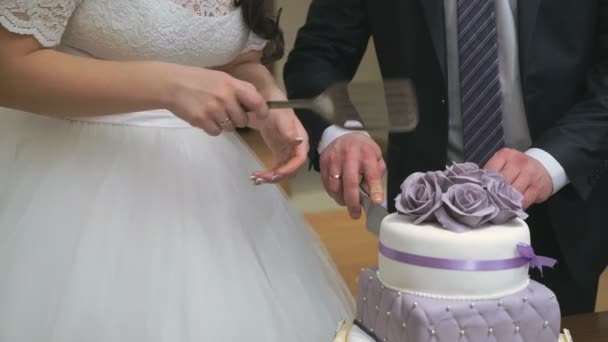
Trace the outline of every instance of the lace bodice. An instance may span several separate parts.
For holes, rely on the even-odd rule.
[[[246,27],[239,7],[235,7],[232,0],[0,0],[0,24],[10,31],[21,34],[33,35],[44,47],[54,47],[67,51],[78,51],[101,59],[120,60],[156,60],[207,67],[225,64],[234,59],[238,54],[252,49],[259,50],[264,47],[265,41],[255,35]]]
[[[233,4],[233,0],[214,0],[210,1],[200,0],[171,0],[185,8],[190,9],[198,15],[200,16],[213,17],[217,17],[227,15],[230,10],[234,8]]]

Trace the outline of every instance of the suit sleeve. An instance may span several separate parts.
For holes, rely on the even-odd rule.
[[[288,98],[306,98],[313,97],[319,94],[335,82],[352,80],[366,50],[370,35],[370,31],[365,2],[361,0],[313,0],[310,6],[305,25],[298,32],[294,48],[290,53],[284,69],[284,79]],[[309,155],[311,166],[319,171],[319,156],[317,148],[323,132],[330,124],[310,110],[297,110],[296,113],[309,133],[311,146]]]
[[[592,60],[587,77],[585,95],[557,123],[548,130],[534,143],[535,147],[542,149],[552,155],[563,167],[572,184],[582,198],[587,198],[598,181],[608,173],[608,1],[602,0],[599,5],[597,26],[594,49],[592,53]]]

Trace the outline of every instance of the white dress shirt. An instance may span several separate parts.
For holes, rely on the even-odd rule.
[[[551,176],[553,184],[553,194],[569,183],[564,169],[555,158],[545,151],[537,148],[531,148],[532,143],[527,122],[523,99],[520,79],[517,36],[517,0],[495,0],[496,10],[496,19],[498,40],[499,68],[502,96],[504,142],[506,147],[522,151],[539,161],[545,168]],[[460,89],[458,47],[457,4],[456,0],[444,0],[448,83],[449,125],[447,157],[448,161],[460,162],[464,160],[462,121],[460,109]],[[333,141],[337,138],[352,131],[336,126],[330,126],[323,133],[318,148],[319,154]],[[361,124],[356,122],[351,122],[352,126]]]

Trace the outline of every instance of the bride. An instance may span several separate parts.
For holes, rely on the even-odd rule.
[[[0,341],[93,342],[146,341],[329,341],[337,321],[351,317],[352,299],[319,241],[275,186],[257,186],[291,176],[303,164],[308,146],[307,135],[291,110],[267,110],[266,99],[285,99],[262,62],[282,57],[282,37],[275,20],[265,17],[261,0],[0,0],[0,203]],[[275,168],[263,170],[243,142],[231,130],[247,126],[258,130],[279,161]]]

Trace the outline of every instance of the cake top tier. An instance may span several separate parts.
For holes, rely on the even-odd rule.
[[[528,217],[522,208],[523,196],[509,184],[509,183],[498,171],[481,169],[475,163],[456,163],[441,171],[432,171],[424,173],[415,173],[409,176],[401,185],[401,193],[396,197],[395,204],[398,212],[415,218],[414,223],[419,224],[423,222],[437,222],[444,228],[454,232],[462,232],[481,227],[487,224],[503,224],[518,217],[524,219]]]

